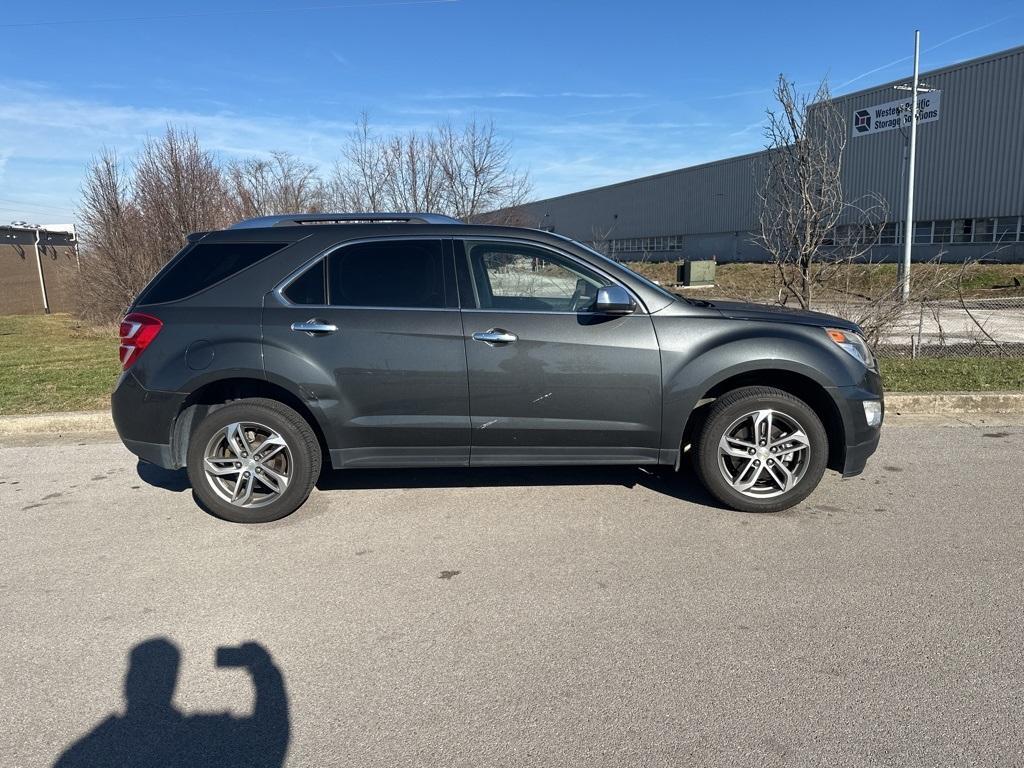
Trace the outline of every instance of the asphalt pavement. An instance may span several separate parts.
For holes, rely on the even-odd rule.
[[[111,436],[3,439],[0,454],[0,766],[38,766],[85,765],[100,755],[111,764],[183,764],[349,766],[1024,765],[1024,422],[1018,417],[950,422],[895,419],[864,476],[843,480],[830,473],[816,493],[796,510],[770,515],[742,514],[713,506],[691,475],[652,474],[636,469],[357,471],[330,474],[302,511],[265,527],[220,522],[196,508],[183,475],[140,465]]]

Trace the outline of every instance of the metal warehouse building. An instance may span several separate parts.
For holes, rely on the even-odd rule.
[[[922,83],[934,89],[919,115],[913,260],[930,259],[944,249],[951,259],[991,256],[1003,261],[1024,261],[1024,50],[1023,46],[921,74]],[[599,245],[617,258],[759,260],[765,255],[751,240],[756,223],[756,183],[759,152],[531,203],[522,208],[527,223]],[[901,249],[906,182],[906,150],[909,132],[884,108],[889,102],[906,101],[909,95],[895,89],[906,78],[836,98],[849,130],[842,178],[848,201],[873,192],[888,201],[890,219],[871,258],[897,261]]]

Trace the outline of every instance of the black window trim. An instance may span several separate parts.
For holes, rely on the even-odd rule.
[[[466,242],[481,243],[489,242],[525,245],[547,251],[579,266],[586,271],[595,273],[608,280],[610,284],[622,287],[633,299],[637,307],[637,314],[649,314],[645,305],[637,293],[617,279],[607,271],[592,263],[544,243],[522,238],[481,235],[479,236],[463,235],[452,238],[457,244],[456,253],[457,271],[460,267],[469,271],[470,284],[476,289]],[[603,315],[597,312],[587,311],[558,311],[484,308],[477,307],[478,300],[475,295],[471,298],[475,306],[466,306],[460,294],[460,304],[462,312],[474,312],[555,315]]]
[[[405,307],[321,304],[296,304],[287,299],[283,292],[307,270],[315,266],[318,262],[325,261],[334,253],[346,247],[375,242],[428,241],[440,241],[442,248],[442,262],[452,258],[451,248],[445,248],[445,242],[453,239],[449,236],[407,235],[367,237],[333,244],[319,252],[287,275],[271,292],[280,303],[287,308],[304,309],[341,309],[375,311],[403,311],[456,312],[460,311],[459,307]],[[458,290],[453,286],[448,286],[449,271],[446,267],[443,271],[447,304],[449,292]],[[329,288],[326,283],[330,279],[325,268],[325,287],[329,303]]]

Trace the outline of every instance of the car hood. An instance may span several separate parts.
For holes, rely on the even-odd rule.
[[[836,316],[818,312],[792,309],[780,306],[742,302],[713,300],[708,302],[711,307],[719,311],[723,316],[733,319],[779,322],[818,327],[832,327],[861,333],[861,329],[855,323]]]

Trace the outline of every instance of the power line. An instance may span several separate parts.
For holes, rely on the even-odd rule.
[[[39,209],[48,209],[60,211],[65,211],[70,210],[70,207],[55,206],[43,203],[34,202],[29,200],[23,200],[8,198],[0,198],[0,203],[7,203]]]
[[[462,0],[392,0],[378,3],[366,2],[304,6],[288,8],[231,9],[162,15],[147,16],[70,19],[5,23],[0,23],[0,28],[14,28],[88,24],[159,21],[224,16],[236,16],[326,10],[338,10],[364,8],[378,8],[404,6],[450,4],[459,2]]]
[[[74,206],[63,207],[51,206],[40,203],[36,203],[7,199],[0,199],[0,210],[23,211],[30,213],[44,215],[68,214],[74,211]]]

